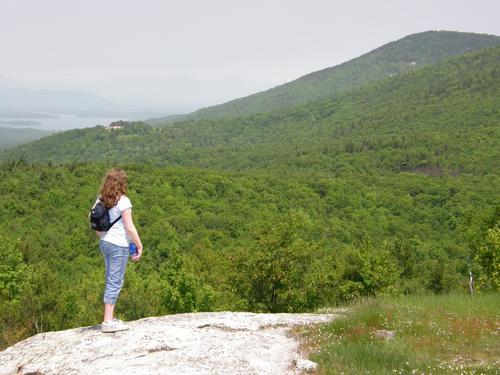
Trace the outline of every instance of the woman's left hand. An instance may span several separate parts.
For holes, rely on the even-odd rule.
[[[131,255],[131,260],[135,262],[139,261],[142,255],[143,250],[142,248],[138,248],[137,250],[137,254],[132,256]]]

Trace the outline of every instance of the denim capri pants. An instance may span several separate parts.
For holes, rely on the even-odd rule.
[[[128,247],[122,247],[100,239],[100,249],[105,261],[105,269],[106,271],[105,276],[104,303],[109,304],[115,304],[124,282],[124,276],[129,255]]]

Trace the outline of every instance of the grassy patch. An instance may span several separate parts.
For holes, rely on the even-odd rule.
[[[387,297],[360,300],[350,305],[345,316],[325,326],[310,328],[303,332],[304,341],[304,350],[312,352],[310,357],[319,364],[319,374],[500,374],[500,294],[477,296],[460,295]],[[395,337],[385,339],[381,330],[391,331]]]

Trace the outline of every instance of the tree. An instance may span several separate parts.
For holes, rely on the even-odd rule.
[[[22,255],[17,246],[16,241],[0,236],[0,331],[0,348],[14,343],[26,336],[32,333],[29,322],[25,319],[22,312],[24,291],[29,289],[32,273],[31,267],[25,264]]]
[[[482,273],[480,274],[478,282],[481,287],[485,289],[500,291],[500,228],[498,227],[487,229],[485,240],[480,248],[479,248],[475,258],[482,268]]]
[[[30,280],[32,270],[24,261],[21,253],[13,241],[0,236],[0,303],[8,303],[18,301],[23,290],[29,282]]]
[[[236,260],[237,278],[237,287],[242,295],[246,297],[252,310],[275,312],[286,311],[301,311],[312,308],[316,301],[313,284],[307,282],[310,278],[313,255],[318,249],[318,243],[313,241],[308,242],[300,238],[300,230],[308,221],[308,216],[301,212],[294,212],[279,217],[279,222],[263,233],[258,234],[256,244],[249,251],[241,250]]]
[[[478,290],[496,290],[500,289],[500,203],[487,212],[478,215],[471,212],[465,217],[465,223],[462,227],[463,232],[469,244],[469,270],[472,274],[476,274],[477,286]]]

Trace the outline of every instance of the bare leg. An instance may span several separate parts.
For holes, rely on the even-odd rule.
[[[113,314],[115,305],[113,304],[109,304],[105,303],[104,306],[104,319],[103,321],[107,323],[113,320]]]

